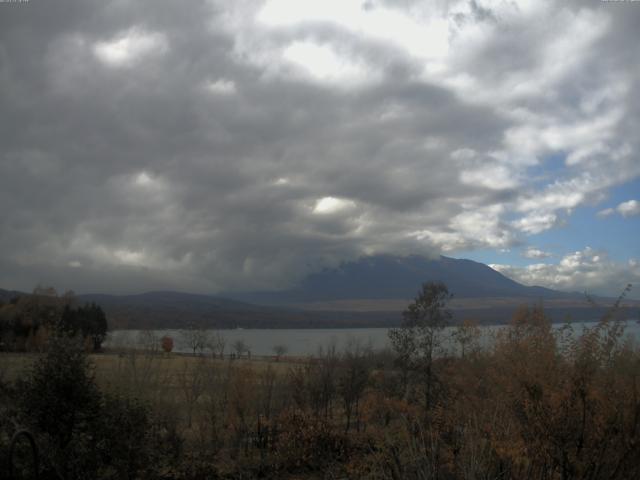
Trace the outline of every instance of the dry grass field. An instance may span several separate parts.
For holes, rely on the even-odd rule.
[[[144,351],[131,351],[129,352],[108,352],[88,355],[88,359],[95,367],[96,380],[101,381],[111,378],[127,366],[133,367],[137,363],[145,363],[157,373],[164,371],[169,373],[169,377],[173,378],[178,372],[204,361],[210,365],[220,367],[230,362],[237,367],[250,368],[259,372],[270,367],[278,372],[285,372],[290,368],[305,362],[303,357],[284,357],[277,361],[274,357],[261,357],[255,356],[250,359],[245,358],[232,360],[215,358],[204,356],[172,353],[147,355]],[[39,353],[26,353],[0,352],[0,374],[5,380],[13,381],[29,368],[38,357]]]

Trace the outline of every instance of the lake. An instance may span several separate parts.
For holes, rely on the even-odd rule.
[[[316,354],[319,348],[325,348],[334,344],[339,352],[351,341],[356,341],[364,345],[369,345],[377,351],[390,346],[388,336],[389,328],[346,328],[344,329],[256,329],[210,330],[206,333],[212,337],[217,333],[223,336],[226,343],[225,353],[232,353],[233,343],[241,339],[248,347],[252,355],[266,356],[273,355],[273,346],[285,345],[288,355],[301,356]],[[104,346],[113,348],[128,347],[140,348],[149,343],[159,346],[160,338],[166,335],[174,339],[174,352],[183,353],[191,353],[184,330],[169,329],[148,331],[138,330],[116,330],[111,332]],[[490,342],[493,334],[505,326],[480,326],[482,333],[481,341],[485,346]],[[640,325],[637,320],[627,320],[625,333],[640,341]],[[573,323],[575,333],[579,334],[584,327],[593,327],[597,322]],[[454,328],[447,328],[444,333],[445,338],[449,338]],[[564,324],[554,324],[554,328],[560,328]],[[454,344],[449,342],[448,348],[454,348]]]

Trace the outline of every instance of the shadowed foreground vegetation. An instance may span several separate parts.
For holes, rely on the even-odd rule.
[[[40,351],[44,349],[51,335],[57,330],[65,332],[69,335],[81,339],[85,351],[100,351],[107,334],[108,327],[106,316],[102,308],[94,303],[79,305],[73,292],[69,291],[60,296],[54,288],[38,286],[31,295],[18,295],[9,299],[5,304],[0,298],[0,351],[16,351],[27,352]]]
[[[79,340],[60,330],[49,335],[47,352],[30,357],[5,354],[0,358],[0,463],[8,466],[9,441],[15,431],[23,427],[33,432],[40,454],[40,478],[178,479],[255,478],[483,479],[640,479],[640,350],[624,336],[624,324],[608,315],[578,338],[572,335],[570,324],[555,332],[540,306],[520,309],[509,326],[499,332],[489,348],[480,348],[478,328],[470,322],[459,326],[455,334],[461,355],[444,355],[441,349],[449,295],[443,285],[427,284],[405,313],[403,327],[390,333],[394,352],[376,353],[354,341],[341,353],[330,347],[303,361],[293,362],[284,357],[268,361],[222,360],[211,355],[182,356],[160,352],[159,345],[145,350],[86,356]],[[33,468],[26,441],[16,445],[17,478],[31,478]]]

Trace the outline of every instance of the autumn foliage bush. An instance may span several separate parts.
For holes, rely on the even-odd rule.
[[[162,350],[166,353],[170,353],[173,349],[174,347],[174,342],[172,337],[168,336],[164,336],[161,340],[161,346]]]
[[[295,409],[283,411],[278,421],[281,428],[274,445],[274,461],[278,470],[310,472],[321,470],[331,463],[340,463],[346,460],[349,447],[349,439],[344,433],[336,430],[329,422],[310,413]]]

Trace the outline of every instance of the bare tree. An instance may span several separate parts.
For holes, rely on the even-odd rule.
[[[274,346],[273,347],[272,349],[276,357],[276,361],[279,361],[281,357],[285,355],[288,351],[288,347],[283,344],[279,344]]]
[[[229,363],[223,364],[211,361],[206,370],[202,403],[203,408],[202,412],[204,421],[198,423],[201,440],[204,446],[208,448],[215,453],[219,451],[224,445],[224,434],[226,426],[225,424],[228,414],[230,383],[235,372]]]
[[[334,342],[325,349],[320,346],[317,357],[310,359],[309,363],[305,366],[306,382],[306,387],[311,405],[317,417],[323,416],[326,420],[332,412],[332,403],[336,394],[337,386],[337,374],[339,359],[336,350],[336,346]]]
[[[342,367],[338,381],[339,387],[339,392],[342,398],[346,419],[346,423],[345,430],[349,430],[354,418],[356,425],[356,430],[360,430],[360,421],[359,408],[361,399],[368,383],[370,370],[369,357],[371,353],[371,346],[363,347],[358,340],[351,338],[348,342],[343,356]]]
[[[453,340],[459,345],[461,358],[464,358],[467,353],[475,351],[479,348],[478,342],[481,335],[480,329],[475,321],[467,319],[465,320],[453,330],[452,335]]]
[[[136,339],[136,343],[147,356],[154,355],[158,354],[160,349],[160,341],[157,336],[153,331],[149,330],[144,330],[139,332]]]
[[[238,339],[233,343],[233,347],[239,359],[240,358],[242,357],[243,353],[247,352],[249,348],[248,346],[243,339]]]
[[[149,402],[155,406],[164,398],[163,394],[167,384],[170,373],[160,354],[160,340],[150,331],[141,331],[129,347],[118,356],[118,363],[110,382],[111,386],[117,389],[123,389],[125,393],[134,395]]]
[[[437,380],[433,368],[433,361],[436,354],[442,347],[442,332],[451,319],[451,312],[445,308],[451,296],[445,284],[438,282],[428,282],[423,285],[418,295],[403,313],[404,319],[401,328],[390,330],[389,335],[392,345],[398,356],[398,362],[402,371],[406,373],[411,372],[415,373],[424,395],[426,412],[431,408],[434,397],[434,386]]]
[[[194,409],[196,404],[205,391],[207,382],[207,366],[205,362],[205,358],[200,358],[194,361],[188,358],[184,358],[184,363],[180,371],[177,376],[178,383],[185,402],[187,417],[187,427],[191,428]]]
[[[277,376],[275,371],[270,364],[266,369],[260,372],[258,379],[258,384],[260,391],[258,398],[259,405],[258,412],[259,415],[263,415],[267,420],[271,418],[271,416],[273,405],[273,400],[275,387]]]
[[[215,358],[219,356],[222,360],[224,357],[224,352],[226,345],[226,340],[223,335],[219,332],[215,332],[215,334],[209,336],[207,347],[211,352],[212,356]]]
[[[188,346],[194,355],[202,353],[205,348],[210,342],[209,335],[209,331],[203,328],[200,328],[191,322],[186,329],[182,330],[181,335],[184,341]]]

